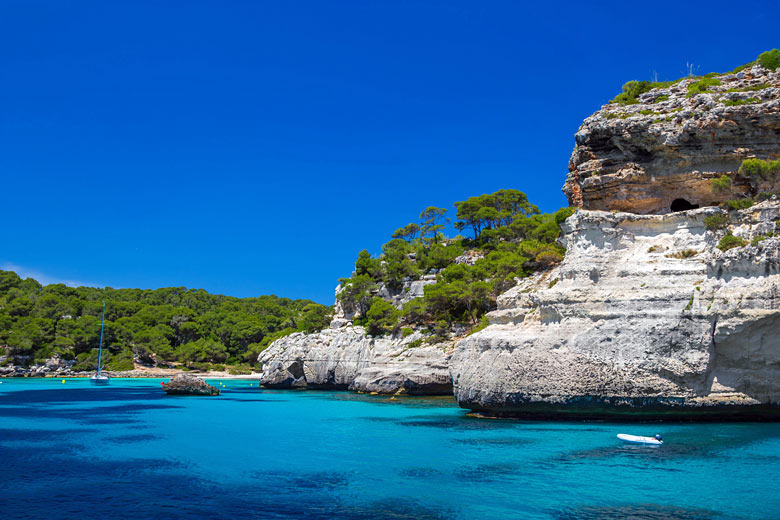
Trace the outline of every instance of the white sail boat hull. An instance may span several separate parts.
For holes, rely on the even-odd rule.
[[[110,376],[103,374],[99,374],[101,375],[91,375],[89,379],[92,385],[108,385],[110,380]]]

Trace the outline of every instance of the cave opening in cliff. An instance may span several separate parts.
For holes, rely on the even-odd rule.
[[[685,199],[681,198],[676,198],[671,204],[670,208],[672,212],[677,212],[690,210],[699,208],[699,205],[691,203]]]

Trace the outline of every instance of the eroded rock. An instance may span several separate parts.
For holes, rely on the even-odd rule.
[[[729,230],[749,244],[722,252],[716,247],[726,230],[712,231],[705,228],[704,219],[722,210],[707,208],[660,216],[580,210],[565,222],[563,240],[568,251],[562,264],[553,271],[522,282],[499,298],[499,309],[489,314],[492,325],[458,343],[451,364],[455,395],[462,407],[495,415],[614,414],[696,412],[698,416],[777,413],[780,394],[780,238],[772,238],[780,211],[779,204],[767,202],[730,215]]]
[[[659,89],[640,95],[637,105],[608,104],[586,119],[575,136],[576,146],[570,158],[568,176],[563,189],[572,205],[583,209],[624,211],[641,214],[663,214],[678,209],[693,209],[764,191],[776,191],[780,186],[777,179],[752,179],[736,174],[745,158],[775,159],[780,152],[780,69],[772,72],[757,65],[738,74],[727,74],[717,77],[722,84],[708,87],[706,92],[688,97],[688,86],[699,79],[687,79],[663,89]],[[709,180],[727,174],[732,180],[732,190],[714,192]]]
[[[201,378],[187,374],[178,374],[172,378],[169,382],[163,383],[162,388],[168,395],[220,395],[221,391],[217,388],[208,384]]]
[[[347,389],[362,392],[389,394],[436,395],[448,395],[453,393],[448,363],[452,347],[452,342],[433,345],[421,345],[421,335],[414,334],[405,338],[375,337],[368,336],[362,327],[352,325],[336,329],[327,329],[315,334],[296,333],[279,339],[259,355],[258,360],[263,368],[261,385],[271,388]]]

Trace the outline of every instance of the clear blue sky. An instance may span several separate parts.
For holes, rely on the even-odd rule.
[[[778,3],[693,2],[653,3],[540,2],[531,8],[518,1],[282,1],[210,2],[5,0],[0,5],[0,172],[3,224],[0,239],[0,266],[49,281],[146,288],[183,285],[236,296],[271,294],[331,303],[337,279],[350,274],[356,253],[364,247],[376,253],[395,228],[414,220],[426,205],[450,207],[454,201],[503,188],[521,189],[545,211],[567,204],[561,192],[575,133],[582,119],[619,92],[621,84],[630,79],[673,79],[683,75],[688,61],[702,73],[731,69],[780,44],[777,38]]]

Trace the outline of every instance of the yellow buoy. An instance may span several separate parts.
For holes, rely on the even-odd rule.
[[[65,384],[65,380],[63,378],[62,383],[63,384]]]

